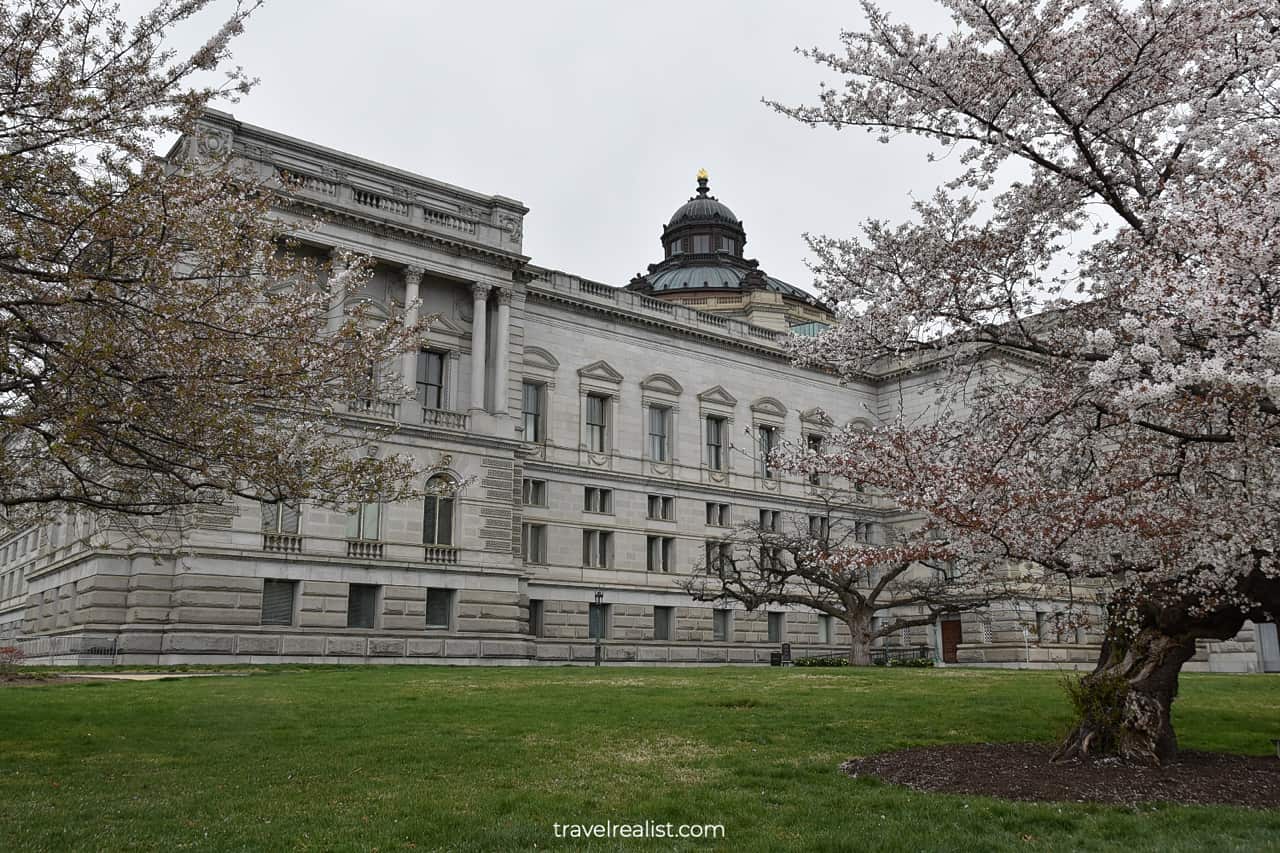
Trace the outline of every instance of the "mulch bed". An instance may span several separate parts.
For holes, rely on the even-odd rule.
[[[21,687],[44,686],[64,684],[87,683],[90,679],[52,674],[17,673],[0,675],[0,688],[11,687]]]
[[[1024,801],[1084,802],[1129,805],[1157,802],[1197,805],[1223,804],[1265,809],[1280,809],[1280,758],[1187,751],[1180,752],[1175,762],[1162,768],[1137,767],[1107,760],[1052,764],[1053,745],[1014,743],[1010,744],[965,744],[914,748],[848,760],[840,768],[851,777],[871,776],[920,791],[977,795]]]

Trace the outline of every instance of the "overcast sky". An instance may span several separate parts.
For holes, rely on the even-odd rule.
[[[866,217],[902,218],[913,196],[927,196],[955,164],[931,165],[923,160],[928,144],[913,138],[882,145],[863,132],[813,130],[777,115],[760,102],[762,96],[790,103],[813,102],[820,81],[839,83],[835,76],[793,52],[794,46],[836,47],[840,30],[861,28],[861,10],[850,2],[568,2],[400,2],[396,0],[269,0],[234,45],[235,61],[262,82],[230,110],[240,119],[475,190],[517,198],[528,206],[524,248],[536,263],[619,286],[660,258],[659,233],[675,208],[693,194],[697,169],[709,170],[712,192],[746,223],[748,252],[768,273],[810,289],[803,232],[851,234]],[[931,29],[950,29],[946,13],[926,0],[893,0],[894,16]],[[217,20],[208,15],[181,38],[206,37]]]

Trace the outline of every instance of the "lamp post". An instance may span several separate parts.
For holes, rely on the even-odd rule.
[[[597,622],[595,634],[594,657],[594,666],[599,667],[602,662],[602,640],[604,629],[604,615],[603,606],[604,595],[603,591],[598,589],[594,595],[594,601],[596,608]]]

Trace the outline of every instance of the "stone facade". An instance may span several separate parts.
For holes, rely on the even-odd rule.
[[[325,662],[563,664],[594,661],[591,608],[598,596],[604,607],[601,655],[609,663],[661,664],[764,663],[786,641],[796,655],[843,654],[847,629],[800,608],[771,608],[781,635],[771,638],[768,613],[733,610],[727,636],[717,639],[713,605],[693,602],[678,586],[703,558],[705,544],[766,508],[796,519],[822,510],[821,496],[809,482],[766,475],[753,438],[762,426],[795,441],[852,422],[869,423],[916,405],[934,376],[904,367],[852,385],[789,363],[781,345],[790,328],[818,321],[824,309],[813,300],[789,302],[785,286],[711,294],[613,287],[534,265],[523,253],[523,204],[405,173],[212,113],[170,156],[227,150],[283,193],[279,216],[320,223],[304,235],[314,253],[350,249],[378,260],[363,298],[389,316],[418,301],[420,312],[438,316],[422,345],[440,358],[438,400],[349,409],[350,418],[400,426],[384,443],[387,451],[412,455],[424,468],[462,484],[445,535],[426,535],[423,504],[383,505],[360,536],[351,536],[345,512],[303,504],[297,529],[264,525],[262,508],[246,500],[202,512],[149,538],[104,526],[83,513],[0,540],[0,644],[16,640],[36,651],[113,648],[118,663]],[[956,656],[960,664],[1047,666],[1092,664],[1099,636],[1095,628],[1063,638],[1023,634],[1036,614],[996,611],[963,616]],[[1261,666],[1251,631],[1202,655],[1203,667],[1251,670]],[[913,521],[873,496],[857,496],[856,518],[882,532]],[[904,632],[885,645],[942,651],[941,625]],[[649,537],[671,541],[667,571],[648,570]],[[709,459],[708,417],[724,424],[723,464]],[[537,436],[525,431],[526,382],[537,391]],[[653,410],[663,413],[663,449],[655,453],[651,428]],[[394,366],[412,388],[420,378],[413,358]],[[728,506],[729,517],[708,525],[708,503]],[[604,422],[596,432],[588,409],[600,405]],[[748,283],[754,263],[738,259]]]

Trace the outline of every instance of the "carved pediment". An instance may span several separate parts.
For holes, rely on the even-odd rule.
[[[734,406],[739,401],[719,384],[699,394],[698,398],[701,402],[729,406]]]
[[[623,379],[623,375],[602,359],[577,370],[580,378],[613,383],[620,383]]]
[[[647,377],[640,382],[641,388],[647,391],[679,396],[683,391],[682,386],[673,378],[665,374],[655,373]]]
[[[853,430],[859,432],[870,432],[873,426],[871,422],[863,418],[855,418],[849,422],[848,427]]]
[[[528,368],[532,368],[555,372],[560,365],[558,360],[549,352],[542,348],[534,346],[526,346],[523,351],[524,365]]]
[[[800,416],[801,420],[806,423],[828,427],[832,426],[834,422],[832,418],[820,407],[814,407],[801,412]]]
[[[780,402],[773,398],[769,397],[762,397],[752,402],[750,407],[753,413],[765,415],[778,418],[785,418],[787,410]]]
[[[445,334],[459,336],[470,333],[455,321],[441,313],[440,315],[431,316],[427,324],[427,334]]]

